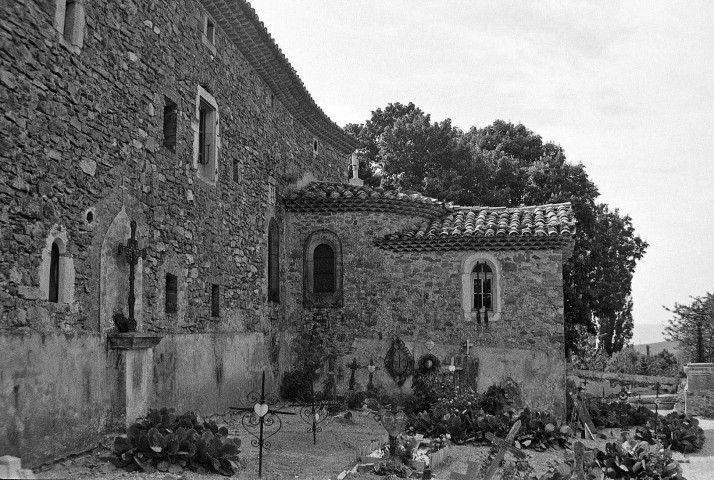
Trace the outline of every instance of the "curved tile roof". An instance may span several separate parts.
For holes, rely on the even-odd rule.
[[[476,247],[494,249],[526,249],[566,247],[572,243],[572,237],[576,231],[574,215],[570,203],[535,206],[522,206],[513,208],[499,207],[454,207],[453,211],[440,217],[425,221],[408,230],[388,235],[374,242],[380,248],[398,251],[453,250],[471,249]]]
[[[287,211],[300,212],[368,211],[381,212],[389,212],[415,215],[430,218],[446,214],[448,210],[447,205],[440,201],[417,193],[411,194],[399,193],[363,186],[333,182],[314,182],[284,198]]]
[[[302,81],[269,33],[249,3],[243,0],[200,0],[208,12],[237,47],[290,113],[316,136],[326,141],[345,153],[352,153],[359,145],[325,114],[310,95]]]

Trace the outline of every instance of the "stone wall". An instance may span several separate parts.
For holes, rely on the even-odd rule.
[[[558,251],[505,251],[488,253],[501,265],[501,318],[490,322],[488,329],[464,318],[462,272],[465,260],[475,252],[463,251],[398,253],[379,249],[371,245],[374,239],[402,229],[422,219],[387,213],[335,213],[290,213],[288,227],[287,322],[299,334],[314,325],[324,329],[328,322],[334,348],[329,352],[339,355],[338,390],[345,390],[351,373],[346,366],[354,357],[365,366],[371,357],[382,370],[375,373],[375,380],[388,391],[410,393],[410,380],[399,389],[384,370],[383,360],[393,335],[401,337],[416,359],[427,352],[424,345],[430,340],[436,344],[432,353],[445,361],[458,354],[464,341],[469,340],[474,346],[473,353],[480,361],[478,389],[483,392],[489,385],[510,379],[517,383],[523,394],[524,405],[548,409],[564,416],[565,373],[563,322],[562,253]],[[303,274],[303,246],[310,233],[325,228],[338,236],[342,247],[344,307],[340,308],[302,308]],[[367,381],[367,370],[359,370],[358,377],[363,387]]]
[[[128,240],[130,221],[138,222],[137,241],[149,251],[137,266],[137,318],[140,330],[167,335],[154,352],[155,405],[192,409],[224,409],[250,386],[265,365],[273,375],[287,362],[280,339],[284,328],[283,305],[267,302],[267,229],[270,218],[275,216],[284,243],[285,217],[281,200],[290,186],[312,179],[339,181],[347,175],[347,156],[319,137],[319,153],[313,153],[314,134],[292,117],[218,26],[213,47],[202,40],[203,9],[199,1],[83,1],[86,22],[81,49],[70,46],[55,27],[55,1],[0,2],[0,347],[0,452],[19,455],[29,466],[95,445],[99,435],[116,423],[110,400],[122,392],[110,361],[105,339],[117,309],[127,313],[128,263],[116,255],[117,245]],[[200,85],[216,99],[221,126],[216,179],[204,180],[194,160],[197,96]],[[58,303],[48,302],[49,251],[55,239],[61,243],[60,277],[62,284]],[[163,146],[164,109],[168,99],[177,105],[175,149]],[[178,312],[165,314],[165,279],[168,272],[178,277]],[[220,316],[211,316],[211,284],[220,285]]]
[[[20,332],[0,334],[0,435],[0,452],[22,458],[24,465],[31,467],[67,454],[80,452],[91,448],[97,444],[105,428],[111,396],[107,384],[106,348],[98,333],[55,333]]]
[[[173,332],[261,330],[280,314],[266,305],[265,263],[268,216],[275,215],[282,226],[284,216],[279,201],[289,183],[304,177],[338,181],[347,174],[347,157],[321,141],[318,155],[313,155],[313,134],[292,118],[221,30],[216,26],[215,54],[201,40],[202,7],[198,1],[166,2],[85,2],[86,22],[83,46],[79,54],[70,51],[53,25],[55,2],[30,0],[3,5],[0,27],[0,131],[0,328],[27,328],[35,330],[99,330],[100,257],[103,241],[112,221],[122,209],[122,199],[129,218],[139,222],[139,244],[150,247],[144,273],[143,324],[148,331]],[[215,185],[199,179],[193,157],[197,86],[204,85],[217,100],[221,122],[218,179]],[[75,272],[74,297],[66,303],[49,304],[40,288],[41,252],[53,228],[62,230],[67,239],[66,252]],[[177,104],[177,139],[175,151],[162,146],[165,96]],[[178,314],[166,315],[162,306],[165,272],[169,271],[179,276],[180,301]],[[208,300],[211,283],[221,283],[221,319],[211,318]],[[278,201],[271,202],[273,188]]]
[[[468,251],[394,253],[373,247],[372,240],[420,220],[387,213],[357,213],[303,214],[291,213],[288,228],[287,321],[293,328],[310,321],[314,312],[302,307],[303,269],[302,250],[309,233],[325,228],[337,234],[342,244],[344,307],[333,311],[333,323],[347,337],[383,338],[398,334],[404,341],[429,338],[438,343],[459,344],[467,338],[480,345],[560,351],[564,349],[563,324],[562,256],[560,251],[513,251],[491,252],[501,265],[502,312],[499,320],[490,322],[489,329],[477,328],[476,321],[465,321],[462,303],[462,272],[464,260],[476,252]]]

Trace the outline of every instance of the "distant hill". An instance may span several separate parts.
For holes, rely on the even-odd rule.
[[[650,350],[650,355],[655,355],[659,353],[665,349],[672,353],[676,353],[678,350],[678,343],[671,341],[663,341],[659,342],[646,344],[633,345],[634,349],[639,353],[646,354],[646,348],[649,344]]]

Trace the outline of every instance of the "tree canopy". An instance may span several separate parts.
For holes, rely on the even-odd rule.
[[[630,217],[597,202],[598,189],[588,176],[583,165],[567,162],[562,147],[546,141],[523,125],[498,120],[483,128],[472,127],[466,133],[452,125],[450,119],[433,123],[430,116],[412,103],[406,104],[395,103],[372,112],[372,116],[363,124],[349,124],[344,129],[361,143],[360,177],[369,185],[400,191],[415,191],[445,201],[463,205],[512,206],[567,202],[572,204],[577,223],[573,255],[564,267],[565,323],[566,347],[568,351],[576,350],[581,334],[597,334],[608,355],[621,349],[632,336],[632,320],[631,281],[636,263],[644,253],[648,244],[635,233]]]
[[[698,330],[701,325],[702,336],[703,362],[714,362],[714,294],[706,293],[703,297],[693,297],[690,304],[675,304],[673,308],[663,307],[674,315],[665,329],[666,340],[679,342],[680,347],[688,359],[694,362],[698,362]]]

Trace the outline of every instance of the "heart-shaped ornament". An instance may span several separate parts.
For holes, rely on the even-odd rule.
[[[268,412],[269,408],[268,404],[263,403],[258,405],[258,403],[254,405],[254,412],[260,417],[264,417]]]

